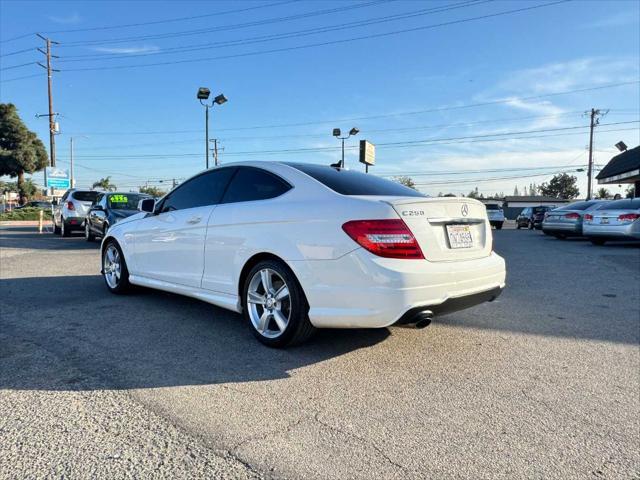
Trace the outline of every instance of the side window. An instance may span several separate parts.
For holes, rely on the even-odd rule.
[[[69,191],[68,191],[62,196],[61,201],[62,202],[66,201],[66,200],[69,195]]]
[[[231,182],[223,198],[222,203],[233,203],[268,199],[277,197],[291,189],[290,185],[275,175],[262,169],[250,167],[240,167]]]
[[[101,195],[98,201],[98,204],[105,208],[107,207],[107,195],[103,195],[105,194]]]
[[[162,204],[160,213],[164,212],[199,207],[209,205],[213,205],[219,203],[224,192],[236,168],[221,168],[223,169],[214,170],[201,174],[181,185],[167,196]]]

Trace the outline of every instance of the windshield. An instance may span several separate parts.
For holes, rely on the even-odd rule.
[[[497,204],[486,204],[486,209],[489,210],[499,210],[500,208],[501,207]]]
[[[343,195],[401,196],[424,197],[425,195],[413,189],[393,181],[381,178],[375,175],[335,168],[314,164],[286,163],[288,165],[305,173],[334,191]]]
[[[131,194],[127,193],[128,194],[109,194],[107,200],[109,208],[113,209],[130,210],[137,210],[139,201],[145,198],[151,198],[145,195],[135,194],[136,193]]]
[[[534,213],[543,213],[549,210],[550,208],[551,207],[542,206],[540,207],[534,207],[533,210]]]
[[[97,197],[99,193],[100,192],[94,191],[74,191],[72,194],[72,198],[81,202],[94,202]]]

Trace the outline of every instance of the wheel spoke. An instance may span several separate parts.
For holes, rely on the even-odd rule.
[[[248,302],[250,303],[262,305],[264,306],[266,300],[265,296],[261,295],[256,292],[249,291],[248,294]]]
[[[273,316],[276,323],[277,324],[280,331],[281,332],[285,330],[288,322],[286,317],[282,314],[282,312],[277,309],[273,311]]]
[[[265,291],[265,293],[269,293],[273,291],[273,288],[271,280],[271,271],[267,269],[265,269],[260,272],[262,284]]]
[[[107,251],[107,258],[110,264],[114,262],[114,258],[113,251],[110,247]]]
[[[270,314],[266,309],[261,316],[259,320],[258,331],[261,333],[267,332],[266,331],[268,327]]]
[[[289,292],[288,288],[286,284],[283,284],[277,291],[274,296],[276,300],[280,301],[285,298],[289,297]]]

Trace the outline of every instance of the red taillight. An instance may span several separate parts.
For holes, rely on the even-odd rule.
[[[365,249],[381,257],[403,259],[424,259],[423,254],[414,236],[404,222],[400,219],[390,219],[386,220],[363,220],[349,221],[342,226],[343,230],[355,241]]]
[[[577,213],[569,213],[565,215],[566,220],[567,219],[579,219],[580,217],[581,216]]]
[[[634,221],[640,218],[640,214],[634,213],[630,213],[626,214],[622,214],[618,216],[618,221]]]
[[[593,219],[593,215],[589,214],[585,214],[584,216],[584,220],[587,221],[592,221]]]
[[[75,206],[74,206],[73,202],[69,201],[68,203],[67,201],[67,206],[68,210],[73,210],[71,211],[75,210]]]

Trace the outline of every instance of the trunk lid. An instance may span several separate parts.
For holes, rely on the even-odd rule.
[[[421,248],[426,259],[430,261],[456,261],[474,259],[489,256],[492,250],[492,237],[485,206],[480,202],[472,199],[460,198],[428,198],[407,197],[399,199],[390,199],[386,201],[398,214],[413,233]]]

